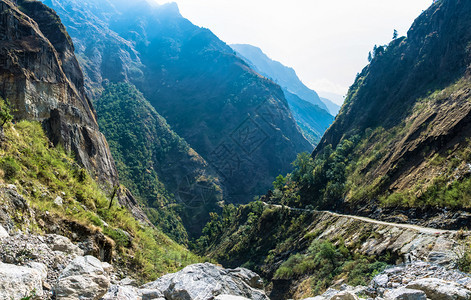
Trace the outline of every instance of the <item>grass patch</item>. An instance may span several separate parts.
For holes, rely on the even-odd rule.
[[[0,150],[0,182],[11,183],[16,185],[20,193],[25,196],[32,208],[41,211],[48,211],[63,218],[78,221],[83,224],[99,227],[101,231],[115,241],[117,253],[126,264],[134,267],[133,273],[143,280],[152,280],[165,273],[176,271],[189,264],[203,261],[203,259],[193,254],[173,241],[157,229],[146,227],[137,222],[128,210],[120,206],[116,202],[109,208],[110,201],[109,197],[91,177],[88,173],[77,164],[72,156],[64,151],[62,147],[53,147],[47,138],[40,123],[36,122],[22,121],[14,125],[9,124],[4,130],[6,139]],[[54,199],[59,195],[63,200],[63,206],[54,205]]]

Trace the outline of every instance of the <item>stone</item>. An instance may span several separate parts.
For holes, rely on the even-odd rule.
[[[426,294],[423,292],[424,291],[405,288],[401,288],[397,289],[386,291],[384,296],[386,300],[427,300]]]
[[[46,281],[48,273],[48,268],[44,263],[36,262],[32,261],[34,262],[29,262],[28,261],[27,266],[33,269],[38,271],[41,275],[41,277],[42,281]]]
[[[214,299],[217,300],[251,300],[248,298],[239,296],[227,295],[219,295]]]
[[[54,199],[54,204],[57,206],[63,206],[63,201],[62,197],[58,196]]]
[[[268,298],[260,287],[259,276],[255,273],[249,270],[241,268],[235,269],[227,269],[208,263],[201,263],[188,266],[182,270],[176,273],[166,275],[153,282],[146,284],[141,287],[142,299],[155,299],[162,297],[167,299],[204,300],[214,299],[214,295],[228,295],[245,297],[254,300],[268,300]]]
[[[77,299],[99,299],[106,294],[110,285],[110,279],[103,269],[101,261],[92,256],[79,256],[72,261],[61,273],[57,283],[54,289],[54,291],[58,299],[68,300]]]
[[[337,294],[330,298],[330,300],[359,300],[358,296],[352,293],[347,291],[344,291]]]
[[[455,263],[457,259],[457,255],[451,251],[441,252],[434,251],[429,253],[427,260],[431,263],[432,263],[445,266],[455,264]]]
[[[53,234],[49,234],[51,235],[47,235],[47,241],[50,245],[52,250],[55,251],[59,251],[64,252],[70,254],[74,254],[80,256],[84,255],[84,252],[78,246],[74,244],[66,237],[59,235]]]
[[[379,274],[381,275],[377,275],[373,280],[374,285],[377,286],[382,287],[386,287],[389,281],[389,276],[386,274]]]
[[[9,237],[9,235],[5,228],[1,225],[0,226],[0,239],[3,238]]]
[[[420,290],[424,292],[429,299],[434,300],[460,300],[471,299],[471,291],[454,282],[445,281],[440,279],[432,278],[422,278],[424,279],[419,279],[412,282],[407,285],[407,288]]]
[[[113,273],[114,267],[112,265],[106,262],[102,262],[102,266],[105,272],[105,273],[110,274],[111,274],[112,271]]]
[[[129,286],[112,285],[108,291],[103,297],[102,300],[134,300],[139,299],[137,288],[130,286]]]
[[[27,267],[8,264],[0,263],[0,299],[21,299],[34,294],[39,297],[43,296],[42,281],[42,275],[40,271]]]
[[[162,292],[158,290],[146,289],[139,289],[138,292],[139,294],[142,298],[142,300],[147,300],[154,299],[161,300],[165,300],[164,296]]]

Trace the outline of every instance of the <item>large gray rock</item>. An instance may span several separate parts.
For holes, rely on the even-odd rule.
[[[423,292],[424,291],[405,288],[401,288],[397,289],[391,290],[385,292],[384,298],[387,300],[427,300],[426,294]]]
[[[255,273],[243,268],[231,269],[225,269],[209,263],[191,265],[176,273],[166,275],[153,282],[143,285],[140,291],[143,299],[153,299],[164,298],[168,300],[210,300],[220,295],[231,296],[239,296],[255,300],[267,300],[269,299],[261,288],[263,286],[260,277]]]
[[[47,235],[47,241],[50,245],[51,249],[54,251],[59,251],[64,252],[68,254],[74,254],[79,256],[83,256],[84,255],[84,251],[74,244],[66,237],[59,235],[53,234],[49,234],[51,235]]]
[[[42,283],[42,275],[40,271],[28,267],[6,264],[0,262],[0,299],[20,299],[31,295],[34,293],[38,296],[43,296]]]
[[[112,285],[108,291],[103,297],[101,300],[132,300],[141,299],[141,298],[138,294],[137,288],[130,286],[129,286]]]
[[[342,291],[330,298],[330,300],[359,300],[359,297],[357,296],[353,293],[346,291]]]
[[[62,272],[54,289],[57,299],[71,300],[74,299],[99,299],[106,294],[110,285],[110,281],[109,277],[105,272],[100,261],[96,258],[92,256],[81,256],[74,259]]]
[[[458,284],[454,282],[450,282],[434,278],[424,278],[412,282],[407,285],[407,288],[419,290],[424,291],[428,299],[435,300],[462,300],[471,299],[471,291]]]
[[[215,300],[251,300],[248,298],[240,296],[226,295],[220,295],[216,297]]]

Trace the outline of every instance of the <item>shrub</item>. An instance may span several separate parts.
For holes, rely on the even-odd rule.
[[[12,157],[8,156],[1,161],[1,168],[3,169],[4,173],[5,179],[9,181],[13,180],[17,175],[20,170],[20,166],[16,160]]]

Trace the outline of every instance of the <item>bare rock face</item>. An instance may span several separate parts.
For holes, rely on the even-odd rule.
[[[8,0],[0,0],[0,96],[9,100],[15,110],[15,118],[42,121],[53,143],[62,145],[66,150],[74,153],[78,161],[86,167],[102,183],[116,184],[118,178],[116,169],[105,138],[99,131],[94,110],[84,90],[84,79],[77,60],[74,54],[74,47],[70,38],[56,13],[38,1],[17,0],[16,4]]]

